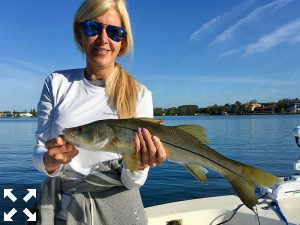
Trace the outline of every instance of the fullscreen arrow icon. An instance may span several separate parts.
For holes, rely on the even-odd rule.
[[[14,207],[7,215],[4,211],[4,221],[13,221],[12,218],[17,211]]]
[[[30,198],[34,196],[36,199],[36,189],[26,189],[28,190],[28,194],[22,199],[26,202],[29,201]]]
[[[4,198],[8,197],[12,200],[11,201],[15,202],[17,199],[12,193],[13,189],[4,189]]]
[[[26,207],[23,211],[27,216],[28,218],[27,222],[28,221],[36,221],[36,212],[32,214]]]

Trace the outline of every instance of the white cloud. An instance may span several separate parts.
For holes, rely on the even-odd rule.
[[[197,39],[197,36],[203,32],[205,30],[211,27],[218,21],[226,15],[224,14],[223,16],[219,16],[214,18],[208,22],[203,25],[196,31],[190,36],[190,40]]]
[[[194,40],[196,39],[203,33],[207,30],[214,27],[215,26],[220,22],[223,22],[224,20],[225,19],[231,17],[236,14],[242,12],[250,6],[256,0],[249,0],[233,8],[231,11],[227,12],[220,16],[218,16],[212,19],[206,23],[204,24],[196,31],[190,36],[190,40]]]
[[[233,50],[229,50],[223,53],[219,56],[218,57],[217,59],[221,59],[231,55],[239,53],[241,50],[239,49],[231,49]]]
[[[300,42],[300,18],[298,18],[298,19],[294,21],[282,26],[273,32],[264,36],[257,41],[256,43],[250,44],[245,47],[244,54],[242,55],[247,55],[252,54],[256,52],[261,52],[265,51],[282,43],[288,42],[293,44],[299,42]]]
[[[264,5],[256,9],[251,13],[245,17],[239,20],[233,25],[231,26],[222,33],[216,37],[214,41],[210,44],[216,44],[216,43],[225,41],[232,37],[235,31],[242,26],[254,20],[258,16],[262,14],[266,15],[266,11],[271,10],[272,10],[272,13],[276,12],[278,10],[288,4],[292,2],[294,0],[277,0],[265,5]]]

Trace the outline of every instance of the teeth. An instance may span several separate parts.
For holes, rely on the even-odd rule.
[[[106,55],[108,52],[108,50],[96,48],[96,51],[99,53],[97,54]]]

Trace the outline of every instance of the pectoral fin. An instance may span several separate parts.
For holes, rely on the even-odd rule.
[[[200,141],[205,144],[209,144],[210,142],[208,138],[207,137],[204,132],[205,128],[201,126],[193,125],[179,125],[175,127],[179,129],[180,129],[189,134],[195,137]]]
[[[135,154],[122,154],[122,156],[127,168],[131,171],[130,172],[138,171],[139,164]]]
[[[198,165],[190,165],[186,164],[184,165],[186,169],[196,177],[201,183],[206,184],[207,184],[206,174],[209,172],[203,167]]]

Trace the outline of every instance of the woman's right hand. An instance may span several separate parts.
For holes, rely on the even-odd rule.
[[[46,171],[50,174],[56,171],[61,164],[68,164],[78,153],[78,151],[75,146],[71,144],[66,142],[67,141],[63,139],[63,136],[58,136],[58,137],[51,139],[49,139],[46,143],[46,148],[49,150],[44,154],[44,158],[43,158]]]

